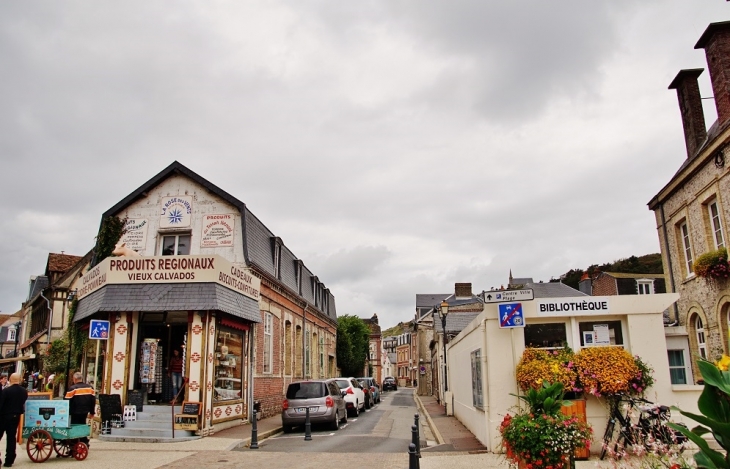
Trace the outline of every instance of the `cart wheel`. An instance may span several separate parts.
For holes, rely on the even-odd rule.
[[[81,461],[85,459],[88,455],[88,451],[89,449],[86,443],[80,441],[75,444],[72,451],[72,455],[76,460]]]
[[[27,442],[27,453],[29,457],[33,462],[40,463],[46,461],[50,456],[53,451],[53,438],[46,430],[39,429],[32,432],[29,436]]]
[[[58,457],[66,458],[70,457],[72,452],[71,449],[72,444],[67,441],[63,440],[54,439],[53,443],[53,447]]]

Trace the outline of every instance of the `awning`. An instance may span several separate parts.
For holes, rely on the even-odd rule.
[[[18,346],[18,350],[21,350],[30,346],[42,336],[48,332],[44,330],[37,333],[28,340],[24,342]]]
[[[244,323],[241,319],[236,318],[221,317],[220,320],[220,325],[229,327],[243,331],[248,331],[250,327],[248,323]]]
[[[179,311],[220,311],[253,323],[261,323],[261,315],[258,301],[216,283],[163,283],[159,284],[115,284],[107,285],[79,300],[74,318],[74,322],[88,318],[99,312],[120,312],[137,311],[146,312]]]
[[[35,354],[33,354],[29,356],[24,356],[8,358],[0,359],[0,365],[2,364],[18,362],[19,361],[23,361],[35,358]]]

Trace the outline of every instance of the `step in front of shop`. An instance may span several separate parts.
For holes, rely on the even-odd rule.
[[[193,440],[201,438],[191,431],[181,430],[175,430],[173,439],[172,422],[174,413],[181,413],[181,407],[177,405],[173,411],[170,406],[149,406],[144,406],[143,412],[138,412],[136,416],[136,421],[125,421],[125,428],[111,428],[111,434],[103,435],[99,435],[99,440],[104,441],[129,442],[148,442],[152,443],[165,442],[176,442]]]

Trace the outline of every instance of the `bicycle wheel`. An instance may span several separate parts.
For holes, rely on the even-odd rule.
[[[606,429],[604,434],[602,447],[600,455],[600,459],[603,460],[607,452],[608,447],[613,437],[614,430],[615,426],[615,422],[613,419],[609,419]]]
[[[621,430],[615,444],[613,449],[615,457],[620,460],[625,452],[628,439],[622,428]]]

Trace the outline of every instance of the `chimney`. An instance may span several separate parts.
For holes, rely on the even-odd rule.
[[[702,35],[695,46],[695,49],[704,49],[711,79],[715,103],[717,110],[719,127],[722,128],[730,119],[730,21],[711,23]]]
[[[706,138],[707,134],[699,88],[697,79],[704,69],[690,69],[688,70],[681,70],[670,84],[668,89],[676,89],[678,98],[684,132],[688,159],[693,157]]]
[[[579,291],[580,291],[588,295],[592,295],[592,281],[588,273],[584,272],[579,282]]]
[[[472,298],[472,283],[455,283],[455,297],[460,298]]]

